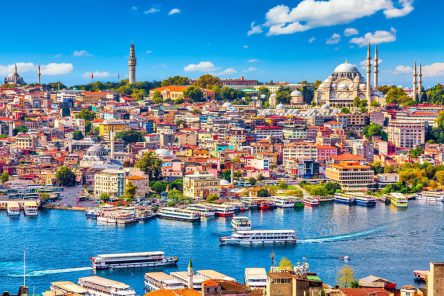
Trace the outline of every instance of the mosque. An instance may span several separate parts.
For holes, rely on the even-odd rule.
[[[332,107],[350,107],[353,105],[353,101],[356,97],[367,100],[369,106],[372,101],[376,101],[382,105],[384,104],[384,98],[382,93],[378,89],[379,60],[378,55],[378,48],[375,46],[375,54],[373,62],[374,72],[373,86],[371,83],[371,74],[372,60],[370,47],[369,43],[368,48],[366,62],[366,80],[360,73],[356,66],[346,61],[344,63],[337,66],[329,77],[321,83],[315,92],[314,101],[317,105],[322,105],[326,104]]]
[[[26,84],[22,77],[18,74],[17,68],[17,64],[16,66],[15,64],[14,71],[11,75],[7,76],[4,80],[4,84],[11,84],[18,85],[18,86]]]

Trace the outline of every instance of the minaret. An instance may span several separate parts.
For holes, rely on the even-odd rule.
[[[231,185],[235,184],[234,183],[234,169],[233,162],[231,162],[230,173],[230,175]]]
[[[41,83],[41,72],[40,65],[38,65],[38,69],[37,74],[38,78],[37,76],[38,79],[37,82],[39,86]]]
[[[413,73],[412,82],[412,96],[413,100],[416,100],[417,94],[417,73],[416,60],[414,63]]]
[[[366,64],[366,97],[368,104],[369,105],[370,105],[371,99],[371,57],[370,42],[368,45],[367,57]]]
[[[113,159],[114,159],[114,133],[112,130],[110,133],[110,158]]]
[[[190,258],[187,270],[188,274],[188,277],[187,282],[188,288],[193,289],[193,278],[194,274],[193,273],[192,262]]]
[[[374,86],[373,88],[376,92],[378,89],[378,77],[379,69],[378,71],[379,63],[378,52],[378,48],[376,44],[375,49],[374,66]]]
[[[418,102],[422,101],[421,100],[422,92],[422,82],[423,84],[422,77],[422,66],[421,62],[419,66],[418,81],[418,88],[417,92],[418,96]]]
[[[19,73],[18,72],[17,68],[17,64],[15,64],[14,73],[15,74]]]
[[[136,81],[136,57],[135,52],[134,43],[131,43],[129,57],[128,61],[129,71],[129,83],[132,84]]]

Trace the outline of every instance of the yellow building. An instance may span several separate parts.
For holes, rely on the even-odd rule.
[[[183,181],[183,195],[190,198],[197,199],[205,199],[208,195],[213,194],[220,195],[220,180],[212,175],[213,174],[195,172],[193,175],[188,175],[184,176]]]
[[[99,124],[99,134],[105,141],[109,141],[111,137],[110,138],[110,134],[112,131],[115,135],[120,132],[126,131],[130,129],[126,122],[121,120],[106,120]]]
[[[366,191],[374,182],[374,172],[369,165],[364,165],[359,162],[355,161],[348,162],[341,162],[337,164],[330,164],[326,169],[325,174],[327,178],[340,184],[343,191]]]
[[[107,194],[110,196],[118,197],[123,196],[124,192],[125,185],[126,173],[124,170],[112,169],[106,169],[94,175],[94,195],[99,198],[101,194]]]
[[[15,145],[17,149],[34,150],[36,146],[36,138],[28,134],[23,133],[19,133],[18,135],[17,133]]]

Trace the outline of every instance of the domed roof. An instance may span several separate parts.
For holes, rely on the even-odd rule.
[[[348,90],[348,85],[344,84],[345,83],[342,83],[338,84],[337,88],[340,90]]]
[[[276,109],[285,109],[285,106],[284,105],[280,103],[280,105],[279,103],[276,107]]]
[[[297,90],[295,90],[291,92],[290,96],[295,97],[303,96],[301,92]]]
[[[86,154],[88,156],[96,156],[101,157],[99,156],[104,156],[108,155],[108,151],[106,150],[102,144],[95,144],[93,145],[87,149]]]
[[[172,157],[173,155],[169,150],[165,149],[156,149],[155,152],[157,156],[162,157]]]
[[[274,92],[273,94],[271,94],[269,98],[271,98],[274,97],[272,98],[276,97],[276,95]]]
[[[335,68],[334,73],[352,73],[359,72],[355,65],[351,64],[346,61],[345,63],[339,65]]]
[[[229,102],[225,102],[222,106],[222,107],[227,108],[227,107],[231,107],[233,105]]]
[[[220,185],[222,186],[226,186],[232,184],[230,182],[225,179],[221,179],[220,181]]]

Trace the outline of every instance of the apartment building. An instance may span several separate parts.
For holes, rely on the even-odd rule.
[[[183,192],[184,196],[194,199],[205,199],[208,195],[213,194],[220,195],[220,180],[212,174],[196,172],[193,174],[184,176],[183,181]]]
[[[392,120],[389,124],[387,129],[388,137],[388,141],[394,144],[398,148],[413,148],[417,146],[425,143],[426,123],[417,121],[415,122],[404,121]]]
[[[374,172],[369,165],[364,165],[357,161],[351,161],[347,162],[346,161],[335,164],[331,164],[327,166],[326,171],[326,176],[327,178],[340,184],[343,191],[365,191],[374,184]]]

